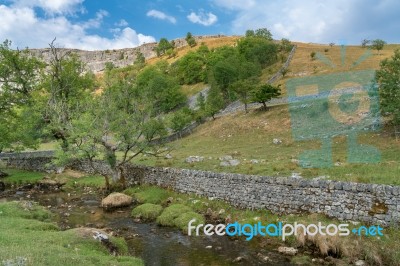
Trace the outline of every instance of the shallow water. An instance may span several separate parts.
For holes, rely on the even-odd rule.
[[[270,248],[261,248],[259,244],[254,241],[234,240],[225,236],[187,236],[177,229],[159,226],[154,223],[142,223],[136,222],[129,216],[133,207],[125,208],[112,212],[106,212],[99,208],[100,200],[96,193],[90,191],[85,193],[69,195],[65,192],[51,193],[39,193],[19,192],[9,196],[6,200],[34,200],[56,213],[57,221],[61,228],[65,229],[83,226],[111,229],[116,235],[124,237],[127,241],[130,254],[134,256],[142,258],[146,265],[184,266],[189,265],[274,265],[280,266],[291,265],[289,259]],[[242,261],[234,261],[237,257],[242,257]]]

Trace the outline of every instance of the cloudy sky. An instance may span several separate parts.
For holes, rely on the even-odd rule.
[[[243,34],[245,30],[265,27],[271,30],[275,39],[287,38],[291,40],[307,42],[359,44],[362,39],[383,39],[390,43],[400,43],[400,0],[283,0],[279,1],[265,0],[213,0],[195,1],[173,0],[134,1],[124,0],[104,1],[90,0],[0,0],[0,40],[10,39],[16,47],[45,48],[56,36],[58,44],[64,47],[92,50],[125,48],[156,41],[163,37],[170,39],[182,37],[189,31],[196,35],[213,34]]]

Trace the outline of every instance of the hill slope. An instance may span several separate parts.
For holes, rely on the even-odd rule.
[[[305,150],[320,148],[321,144],[320,140],[300,141],[295,141],[292,136],[290,115],[288,105],[273,106],[269,111],[253,110],[247,114],[241,111],[207,122],[196,129],[192,135],[171,143],[173,159],[155,159],[147,157],[140,158],[136,162],[153,165],[178,167],[253,174],[286,176],[295,175],[300,175],[304,177],[313,177],[322,176],[329,179],[392,184],[400,184],[397,178],[400,167],[400,142],[396,141],[391,128],[385,127],[379,132],[360,132],[358,143],[373,145],[382,152],[382,160],[376,164],[347,164],[348,141],[344,135],[333,138],[333,167],[324,169],[304,169],[298,165],[298,155]],[[368,50],[363,48],[354,46],[348,47],[346,51],[347,57],[345,66],[341,66],[340,47],[331,47],[323,45],[305,44],[298,43],[298,48],[289,68],[290,73],[276,83],[285,85],[286,80],[298,77],[329,74],[331,73],[349,71],[351,63],[355,61]],[[394,50],[400,47],[399,45],[388,45],[379,54],[372,50],[372,55],[353,70],[372,69],[378,69],[381,60],[391,56]],[[331,60],[338,67],[332,68],[317,60],[311,60],[310,54],[312,51],[319,52]],[[241,163],[235,167],[225,167],[220,165],[221,161],[217,158],[230,154]],[[204,156],[204,161],[190,164],[184,161],[189,156]],[[274,144],[274,139],[281,140],[282,144]],[[286,93],[283,85],[283,92]]]

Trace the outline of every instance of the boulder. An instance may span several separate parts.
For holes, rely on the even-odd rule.
[[[240,161],[236,159],[231,159],[233,160],[226,161],[222,161],[220,164],[220,166],[228,167],[229,166],[236,166],[240,164]]]
[[[278,248],[278,252],[286,255],[290,255],[293,256],[297,254],[298,252],[299,251],[295,248],[291,247],[286,247],[282,246]]]
[[[131,196],[126,195],[122,193],[112,193],[103,199],[100,206],[106,209],[110,209],[128,206],[132,204],[132,200],[133,200]]]
[[[226,155],[221,157],[218,159],[221,161],[228,161],[233,159],[234,158],[230,155]]]
[[[282,142],[282,140],[275,138],[273,140],[273,144],[281,144]]]
[[[189,163],[200,162],[204,160],[204,157],[202,156],[190,156],[186,158],[185,161],[187,163]]]

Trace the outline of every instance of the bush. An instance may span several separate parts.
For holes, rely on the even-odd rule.
[[[131,214],[132,214],[133,217],[138,217],[144,220],[151,221],[155,220],[161,213],[163,208],[161,205],[158,205],[149,203],[145,203],[133,209]]]
[[[192,211],[188,206],[181,204],[173,204],[166,208],[165,208],[161,215],[157,218],[157,223],[164,226],[175,226],[175,222],[174,220],[180,216],[185,213],[192,212]]]
[[[192,117],[190,113],[190,110],[181,109],[175,113],[171,119],[170,124],[171,129],[175,131],[173,132],[179,132],[182,130],[191,123],[192,119]]]
[[[311,60],[314,60],[316,58],[316,54],[313,50],[310,54]]]

